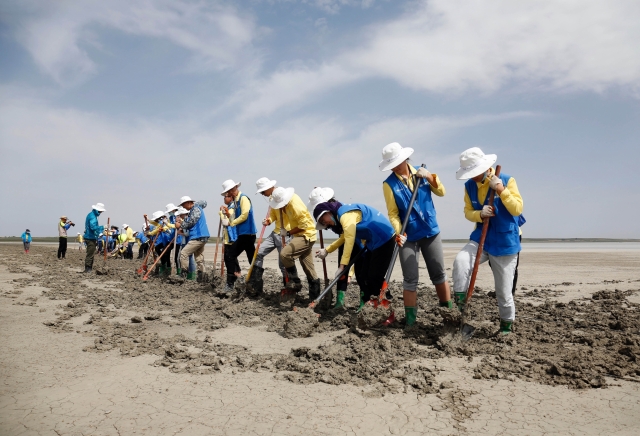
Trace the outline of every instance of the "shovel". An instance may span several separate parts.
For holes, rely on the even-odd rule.
[[[167,245],[162,252],[156,259],[149,270],[146,273],[143,277],[144,282],[145,281],[147,280],[149,275],[154,269],[156,265],[161,259],[164,254],[172,244],[170,243],[171,244],[167,244]],[[174,243],[177,236],[177,231],[174,235]],[[158,234],[158,236],[161,232],[161,230]]]
[[[473,294],[481,256],[483,251],[483,247],[487,234],[490,217],[483,218],[483,226],[472,273],[468,290],[466,296],[464,309],[462,311],[461,318],[460,331],[463,341],[468,341],[473,335],[475,331],[474,327],[466,323],[467,315],[469,311],[469,304]],[[495,191],[490,189],[487,195],[489,196],[489,206],[493,207]],[[499,164],[496,168],[495,175],[499,176],[501,171],[501,167]]]
[[[153,251],[153,247],[154,247],[157,236],[156,236],[151,243],[146,255],[141,266],[136,272],[140,275],[143,271],[146,272],[147,270],[147,263],[149,256]],[[146,213],[144,216],[146,228],[145,226],[145,229],[149,229],[149,225]]]
[[[264,234],[265,230],[267,226],[263,225],[257,245],[255,249],[253,258],[245,279],[244,283],[239,283],[237,282],[236,286],[241,287],[243,291],[247,288],[257,257],[258,253]],[[269,218],[270,216],[271,207],[269,207],[266,215],[265,220]],[[253,287],[249,287],[250,291],[253,291]]]
[[[217,267],[217,263],[218,249],[221,231],[222,223],[221,219],[220,218],[217,236],[216,240],[216,244],[214,258],[214,263],[213,268],[214,276]],[[223,251],[224,249],[224,243],[223,245]],[[221,264],[224,262],[222,260]],[[223,253],[224,255],[224,250]],[[222,276],[222,271],[221,274]]]
[[[321,309],[327,310],[331,308],[331,304],[333,300],[333,292],[331,291],[333,284],[329,286],[329,281],[327,271],[326,260],[324,257],[322,260],[324,280],[325,289],[329,288],[329,292],[327,298],[323,302]],[[324,250],[324,246],[323,235],[322,230],[319,230],[320,244],[320,248]]]
[[[396,243],[395,245],[391,261],[381,288],[379,296],[377,300],[373,298],[367,303],[372,305],[376,308],[380,306],[389,309],[390,303],[386,298],[386,294],[390,280],[400,248]],[[414,190],[412,194],[405,218],[404,218],[401,229],[400,234],[404,235],[408,222],[410,216],[417,196],[422,179],[414,178]],[[392,311],[391,315],[387,321],[385,321],[385,326],[390,324],[396,319],[394,314]],[[420,166],[425,168],[425,163]]]
[[[285,268],[284,276],[285,282],[285,288],[281,289],[280,298],[280,303],[286,302],[293,298],[295,300],[296,293],[294,291],[290,291],[286,289],[286,285],[289,281],[288,275]],[[279,210],[281,226],[281,229],[284,229],[284,216],[282,208]],[[285,236],[281,236],[282,248],[283,250],[286,245],[286,240]]]

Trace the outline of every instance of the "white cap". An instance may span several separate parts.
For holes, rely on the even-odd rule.
[[[169,214],[167,213],[174,211],[178,209],[179,208],[172,203],[170,203],[166,205],[166,207],[165,214]]]
[[[176,213],[178,215],[189,214],[189,211],[186,209],[182,207],[178,207]]]
[[[106,211],[106,210],[103,203],[97,203],[94,205],[92,205],[92,209],[102,212]]]
[[[497,155],[493,154],[487,155],[478,147],[473,147],[464,151],[460,156],[460,167],[456,172],[456,178],[459,180],[466,180],[477,176],[488,170],[497,160]]]
[[[161,211],[157,211],[152,214],[152,220],[155,221],[156,221],[163,216],[164,216],[164,212]]]
[[[316,187],[311,192],[309,195],[309,203],[308,208],[312,215],[315,208],[319,203],[326,202],[334,197],[334,190],[330,188],[326,188]]]
[[[188,196],[182,196],[180,200],[180,206],[186,202],[194,201]]]
[[[233,188],[237,186],[239,187],[242,184],[234,182],[232,179],[230,179],[223,182],[222,186],[223,190],[221,194],[222,195],[223,195],[227,192]]]
[[[122,227],[125,228],[130,227],[126,224],[123,224]]]
[[[289,188],[277,187],[273,192],[269,199],[269,204],[271,208],[275,209],[279,209],[283,207],[288,204],[292,197],[294,193],[294,188]]]
[[[276,184],[276,180],[271,180],[265,177],[262,177],[256,181],[256,184],[257,190],[256,194],[260,193],[266,190],[275,186]]]
[[[414,150],[408,147],[403,148],[399,143],[395,142],[387,145],[383,148],[382,155],[382,160],[379,165],[379,169],[382,171],[386,171],[394,168],[404,161],[405,161],[413,154]]]

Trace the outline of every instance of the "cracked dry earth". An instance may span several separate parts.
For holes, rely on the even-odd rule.
[[[357,288],[348,290],[348,310],[322,312],[319,319],[303,308],[294,315],[291,303],[279,304],[279,278],[274,269],[265,273],[265,295],[254,299],[240,292],[228,298],[208,284],[180,283],[152,278],[145,283],[135,273],[139,261],[109,260],[109,275],[79,275],[83,257],[72,250],[65,261],[57,261],[55,246],[33,246],[30,255],[24,255],[19,245],[0,245],[1,371],[0,434],[16,434],[332,434],[639,434],[640,424],[640,283],[637,268],[640,254],[624,255],[606,278],[581,283],[586,273],[569,264],[565,275],[559,258],[551,284],[522,279],[517,295],[518,320],[512,336],[497,336],[496,303],[488,274],[481,275],[469,319],[476,328],[475,338],[465,344],[459,340],[456,311],[438,310],[434,290],[426,286],[419,288],[420,309],[417,326],[406,331],[400,321],[386,329],[363,329],[355,312]],[[541,277],[536,268],[550,269],[543,260],[524,256],[520,276]],[[293,304],[302,308],[308,304],[305,290]],[[402,295],[397,283],[391,287],[395,297]]]

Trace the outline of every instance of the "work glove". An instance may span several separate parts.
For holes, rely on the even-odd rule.
[[[489,185],[491,189],[496,190],[497,190],[499,186],[503,186],[502,180],[497,176],[495,175],[493,175],[489,181]]]
[[[268,218],[264,218],[262,222],[263,226],[267,226],[271,224],[271,220]]]
[[[320,250],[316,252],[316,257],[322,260],[323,260],[327,257],[328,253],[326,249],[322,248]]]
[[[416,177],[423,178],[425,179],[432,175],[431,174],[426,168],[420,167],[417,171],[416,173]]]
[[[494,214],[492,206],[486,205],[484,205],[482,210],[481,213],[481,218],[485,218],[494,216]]]
[[[288,236],[288,232],[285,228],[281,228],[280,232],[280,236],[286,238]]]
[[[230,225],[230,222],[228,218],[223,218],[222,221],[222,226],[227,227]]]
[[[403,247],[407,239],[406,234],[402,235],[396,235],[396,242],[398,246]]]
[[[344,265],[339,265],[338,269],[337,269],[335,274],[334,277],[335,278],[339,277],[339,276],[343,275],[344,271]]]

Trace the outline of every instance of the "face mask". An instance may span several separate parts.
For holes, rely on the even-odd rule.
[[[174,217],[174,215],[175,217],[174,212],[169,212],[169,216],[172,217]]]

